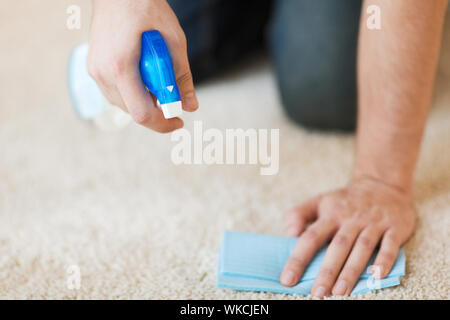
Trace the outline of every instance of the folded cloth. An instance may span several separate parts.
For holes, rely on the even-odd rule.
[[[279,280],[283,268],[296,244],[298,238],[293,238],[247,233],[225,231],[223,238],[222,246],[220,251],[217,282],[217,287],[251,291],[261,291],[292,294],[309,295],[315,279],[319,272],[321,264],[327,247],[322,248],[315,256],[305,271],[299,283],[293,287],[282,286]],[[370,272],[376,253],[374,253],[352,292],[352,295],[362,294],[368,291],[399,285],[405,270],[405,255],[403,249],[400,249],[397,259],[389,275],[383,279],[375,279]]]

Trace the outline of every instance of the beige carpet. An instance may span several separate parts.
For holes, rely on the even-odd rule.
[[[116,133],[105,133],[79,120],[72,111],[66,86],[66,65],[71,48],[86,39],[89,17],[89,1],[22,1],[1,1],[0,8],[0,165],[0,298],[103,299],[215,299],[220,298],[299,299],[303,297],[218,289],[215,284],[217,260],[222,231],[228,229],[284,235],[283,213],[293,205],[317,193],[346,184],[352,166],[353,136],[310,133],[289,123],[282,113],[270,68],[264,64],[253,66],[241,73],[233,73],[199,88],[201,110],[186,118],[186,127],[191,130],[193,119],[203,120],[206,128],[280,128],[280,170],[278,175],[261,177],[257,166],[174,166],[170,161],[171,142],[169,135],[161,136],[134,125]],[[405,247],[407,255],[407,273],[399,287],[366,294],[359,297],[366,299],[449,299],[450,188],[450,81],[445,81],[444,62],[441,67],[438,91],[428,125],[416,178],[416,201],[419,211],[419,220],[415,234]],[[83,30],[71,31],[66,29],[66,7],[77,2],[83,7]],[[67,288],[67,267],[79,265],[82,285],[78,291]],[[447,51],[450,52],[450,33],[447,33]]]

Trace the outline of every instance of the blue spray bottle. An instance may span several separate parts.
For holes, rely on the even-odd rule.
[[[111,106],[107,100],[103,96],[95,81],[88,75],[86,63],[88,52],[88,43],[79,46],[74,49],[70,58],[68,74],[69,91],[73,106],[78,115],[83,119],[93,120],[96,125],[102,129],[107,130],[112,130],[123,127],[131,121],[131,117],[115,106]],[[175,78],[172,61],[166,45],[161,35],[157,30],[142,33],[142,43],[141,58],[139,64],[140,71],[143,82],[149,91],[155,95],[166,119],[180,116],[182,113],[181,99]]]
[[[182,105],[179,90],[177,86],[171,58],[166,45],[161,35],[157,30],[144,32],[142,35],[142,44],[140,64],[140,71],[142,79],[148,90],[156,96],[166,119],[177,117],[182,114]]]

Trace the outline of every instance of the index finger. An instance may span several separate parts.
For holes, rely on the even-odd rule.
[[[136,62],[136,66],[131,66],[127,68],[125,72],[119,75],[117,85],[118,89],[129,112],[133,119],[138,123],[150,129],[163,133],[170,132],[183,127],[183,122],[180,118],[165,119],[163,113],[156,105],[149,92],[147,92],[142,82],[138,67]]]
[[[293,286],[297,284],[309,263],[316,253],[327,241],[335,230],[336,226],[334,222],[330,220],[320,219],[310,226],[300,237],[284,268],[280,279],[282,284],[286,286]]]
[[[181,95],[183,109],[190,112],[194,111],[198,109],[198,100],[195,91],[193,78],[188,57],[187,46],[187,41],[184,33],[180,28],[179,32],[172,33],[162,31],[163,35],[169,49],[173,65],[176,81]]]

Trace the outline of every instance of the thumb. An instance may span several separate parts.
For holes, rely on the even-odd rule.
[[[289,211],[286,216],[286,220],[288,235],[292,237],[296,237],[300,235],[306,228],[308,224],[317,218],[317,211],[321,197],[320,195],[309,199],[298,206]]]

